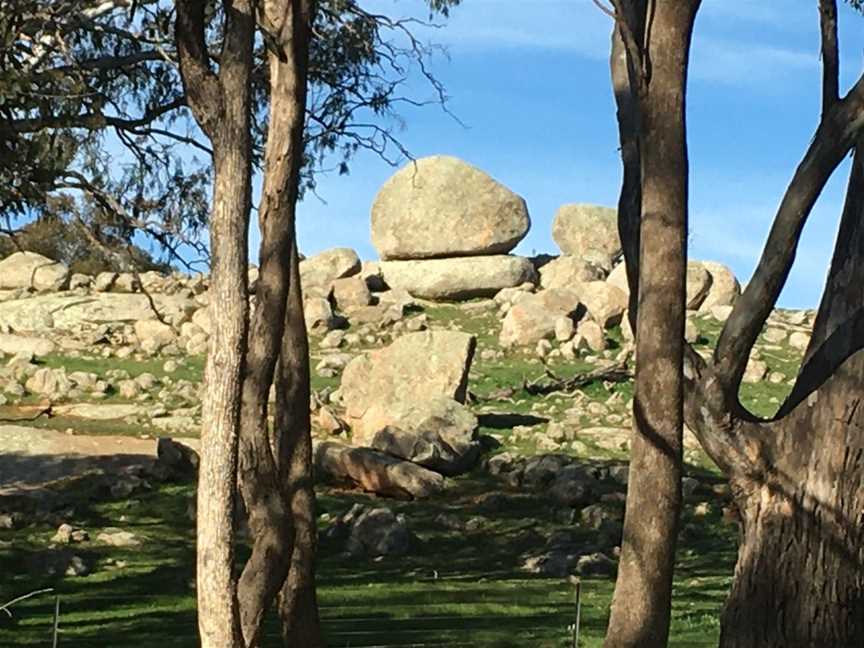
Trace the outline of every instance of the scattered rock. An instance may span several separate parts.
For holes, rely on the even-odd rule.
[[[369,409],[363,419],[364,438],[355,434],[354,442],[372,447],[381,451],[413,462],[446,475],[455,475],[466,471],[474,464],[479,454],[480,446],[476,439],[477,419],[467,407],[449,398],[440,397],[429,400],[415,401],[399,401],[388,406]]]
[[[142,544],[141,539],[132,532],[114,528],[108,528],[96,536],[96,541],[116,547],[137,547]]]
[[[579,290],[580,285],[587,282],[603,280],[605,275],[603,269],[578,256],[563,255],[543,265],[539,270],[541,287],[545,289],[560,288]]]
[[[735,302],[741,293],[741,287],[733,272],[726,265],[711,261],[701,261],[703,266],[711,276],[711,283],[707,294],[700,307],[701,311],[709,311],[718,306],[733,306]]]
[[[406,498],[425,498],[440,492],[444,485],[444,477],[440,474],[418,465],[369,448],[357,448],[330,441],[315,443],[314,452],[314,463],[317,475],[330,477],[339,480],[348,480],[354,482],[367,491],[383,495]]]
[[[333,248],[303,260],[299,265],[302,285],[305,289],[310,286],[316,286],[328,289],[334,280],[358,274],[361,268],[361,262],[356,252],[349,248]]]
[[[32,288],[38,291],[58,291],[68,283],[69,269],[63,264],[33,252],[16,252],[0,261],[0,289]]]
[[[686,297],[686,307],[690,310],[695,310],[699,308],[705,300],[712,285],[712,277],[702,263],[697,261],[689,261],[687,267],[686,288],[687,292]]]
[[[564,289],[549,289],[534,294],[525,292],[508,311],[503,321],[499,342],[503,347],[532,345],[541,339],[552,337],[555,332],[556,321],[561,317],[572,317],[576,316],[581,304],[579,296],[575,291]]]
[[[574,256],[593,263],[609,271],[613,266],[614,262],[622,253],[617,221],[617,210],[601,206],[585,204],[566,204],[559,208],[554,218],[551,236],[564,254]]]

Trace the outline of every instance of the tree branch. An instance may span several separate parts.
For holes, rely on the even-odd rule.
[[[837,27],[837,0],[819,0],[822,70],[823,74],[822,81],[822,110],[823,115],[839,100],[839,53]]]
[[[106,127],[112,127],[130,131],[147,126],[172,111],[187,106],[186,97],[179,97],[167,103],[159,106],[150,107],[139,117],[130,119],[99,113],[91,113],[75,115],[55,115],[26,119],[12,120],[0,122],[0,132],[5,131],[15,133],[33,133],[48,129],[65,128],[80,128],[90,130],[100,130]]]
[[[177,16],[175,30],[181,73],[185,94],[197,120],[206,134],[212,138],[214,127],[223,109],[219,82],[211,67],[206,42],[205,17],[206,0],[177,0],[176,5]]]
[[[854,144],[857,136],[864,126],[864,75],[847,96],[834,104],[821,121],[806,154],[797,169],[782,200],[757,267],[743,294],[737,301],[723,329],[715,351],[718,377],[725,383],[728,398],[735,398],[753,345],[775,305],[793,264],[802,231],[811,210],[827,181]]]

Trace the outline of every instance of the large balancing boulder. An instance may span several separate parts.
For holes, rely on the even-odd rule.
[[[443,301],[455,301],[479,297],[491,297],[504,288],[515,287],[527,282],[536,283],[536,271],[528,258],[509,255],[465,257],[442,259],[387,261],[381,263],[381,269],[385,282],[392,288],[402,288],[415,298]]]
[[[467,390],[468,375],[477,340],[469,334],[452,331],[424,331],[407,334],[397,339],[389,346],[357,357],[348,364],[343,373],[340,394],[346,411],[346,418],[356,439],[363,441],[380,429],[379,413],[404,401],[417,403],[443,397],[464,403]]]
[[[574,256],[596,264],[608,271],[612,268],[614,261],[623,253],[617,225],[617,213],[615,209],[596,205],[584,204],[565,204],[557,211],[553,221],[552,234],[554,240],[564,254]]]
[[[69,276],[69,269],[63,264],[41,255],[33,252],[16,252],[0,261],[0,289],[32,288],[39,291],[53,291],[61,289],[67,284]]]
[[[524,200],[482,171],[454,157],[434,156],[417,160],[398,171],[381,188],[372,206],[371,229],[372,241],[382,260],[435,258],[440,257],[503,254],[513,249],[526,234],[530,226],[529,214]]]

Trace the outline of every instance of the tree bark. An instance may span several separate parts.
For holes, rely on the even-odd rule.
[[[214,183],[210,233],[211,254],[210,305],[213,322],[205,378],[206,391],[202,411],[201,453],[197,501],[197,578],[198,622],[202,648],[234,648],[242,646],[234,576],[233,516],[235,500],[240,399],[248,328],[247,245],[251,187],[251,148],[250,125],[252,51],[255,21],[251,0],[227,0],[222,61],[218,74],[212,71],[205,44],[205,8],[202,0],[180,0],[177,4],[176,34],[184,87],[195,119],[213,143]]]
[[[689,51],[698,0],[652,5],[652,14],[640,24],[652,26],[646,33],[635,37],[645,45],[639,61],[630,56],[628,67],[637,77],[639,129],[638,151],[641,174],[641,213],[639,229],[639,256],[634,417],[627,499],[621,557],[605,648],[666,646],[668,638],[675,550],[680,509],[683,413],[683,341],[685,314],[688,173],[685,97]],[[644,71],[650,59],[650,74]]]
[[[761,451],[770,458],[767,471],[757,476],[734,476],[731,481],[742,520],[742,538],[733,586],[721,620],[721,648],[808,648],[814,646],[864,646],[864,548],[861,528],[864,508],[864,464],[864,405],[861,401],[864,372],[864,354],[859,353],[845,362],[821,388],[815,402],[803,401],[788,417],[768,425],[771,442]]]
[[[294,537],[304,542],[307,522],[294,502],[300,495],[294,493],[284,466],[311,460],[297,444],[282,441],[309,434],[309,374],[304,322],[296,255],[295,212],[304,145],[303,140],[312,8],[307,0],[281,0],[265,3],[262,24],[273,37],[268,55],[270,87],[270,107],[265,159],[265,176],[259,221],[261,240],[257,305],[252,323],[246,376],[244,380],[239,472],[240,487],[248,511],[253,550],[240,579],[238,591],[243,632],[247,646],[258,646],[264,615],[285,585],[290,571],[299,569]],[[283,359],[276,387],[277,396],[273,437],[268,431],[268,400],[277,360],[286,345],[285,334],[289,343],[302,335],[305,361]],[[287,403],[282,396],[287,372],[293,372],[291,388],[306,393]],[[304,611],[312,628],[317,628],[317,609]],[[302,332],[289,328],[296,325],[297,311]],[[314,645],[305,641],[291,645]],[[298,296],[288,305],[289,295],[293,296]]]
[[[303,301],[299,270],[299,255],[295,249],[291,257],[291,279],[285,329],[280,358],[280,369],[277,379],[277,419],[274,427],[279,433],[277,445],[286,493],[289,498],[295,531],[291,569],[281,592],[279,607],[284,645],[290,647],[319,648],[325,645],[321,631],[316,594],[315,573],[317,544],[316,505],[313,485],[311,424],[309,411],[310,393],[310,374],[308,341],[303,310]]]

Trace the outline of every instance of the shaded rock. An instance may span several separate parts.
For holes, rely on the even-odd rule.
[[[687,309],[692,310],[698,309],[705,300],[712,285],[712,277],[708,271],[701,262],[695,261],[688,261],[687,268],[686,288],[687,292],[686,299],[686,305]]]
[[[347,536],[345,548],[348,553],[354,556],[363,556],[375,558],[385,556],[401,556],[406,554],[420,541],[408,530],[403,516],[395,514],[391,509],[383,507],[371,508],[356,504],[334,524],[334,528],[327,531],[327,536],[334,537]]]
[[[169,477],[182,480],[191,480],[196,477],[200,461],[198,453],[192,448],[182,443],[175,441],[169,437],[162,437],[157,440],[157,464]]]
[[[316,286],[328,288],[333,281],[337,279],[354,275],[360,272],[361,262],[356,252],[349,248],[333,248],[303,260],[299,265],[302,285],[305,289],[310,286]]]
[[[476,439],[477,419],[467,407],[449,398],[439,397],[429,400],[414,402],[402,401],[382,407],[378,406],[369,410],[363,418],[362,429],[366,435],[355,435],[353,441],[413,462],[446,475],[455,475],[466,471],[475,463],[480,451],[480,445]]]
[[[456,158],[447,156],[433,156],[411,162],[391,177],[378,192],[372,208],[371,233],[373,244],[382,260],[470,256],[508,253],[524,237],[530,226],[528,211],[524,200],[480,170]]]
[[[591,501],[593,497],[593,491],[592,486],[595,481],[591,475],[581,466],[575,465],[570,465],[564,467],[555,474],[549,488],[549,494],[554,501],[562,506],[577,507],[585,504]]]
[[[408,461],[403,460],[370,448],[358,448],[330,441],[314,443],[314,464],[317,475],[330,477],[339,480],[348,480],[355,483],[367,491],[383,495],[407,498],[424,498],[440,492],[444,485],[444,477],[438,473]]]
[[[555,332],[556,321],[561,317],[574,317],[582,304],[576,291],[565,289],[548,289],[533,294],[526,293],[518,299],[508,311],[503,321],[499,341],[502,346],[529,345],[536,344],[539,340],[552,337]]]
[[[33,252],[16,252],[3,259],[0,263],[0,289],[31,288],[40,291],[54,291],[59,290],[65,286],[68,280],[69,272],[68,268],[63,264],[41,255]]]
[[[598,552],[582,556],[578,560],[576,566],[577,573],[584,576],[610,576],[615,574],[617,570],[617,562],[603,553]]]
[[[402,401],[416,402],[443,396],[464,403],[467,387],[468,374],[476,345],[475,337],[465,333],[449,331],[424,331],[403,335],[389,346],[354,358],[344,370],[341,386],[342,401],[346,409],[346,419],[356,435],[366,435],[363,420],[368,411],[376,407],[384,409]]]
[[[587,204],[566,204],[559,208],[553,220],[552,237],[561,250],[563,254],[574,256],[593,263],[607,270],[611,270],[614,262],[623,252],[618,232],[617,217],[617,209]]]
[[[387,284],[392,288],[402,288],[414,297],[433,300],[459,300],[480,297],[492,297],[502,289],[536,281],[535,269],[527,258],[507,255],[459,257],[441,259],[388,261],[381,263],[382,273]]]

